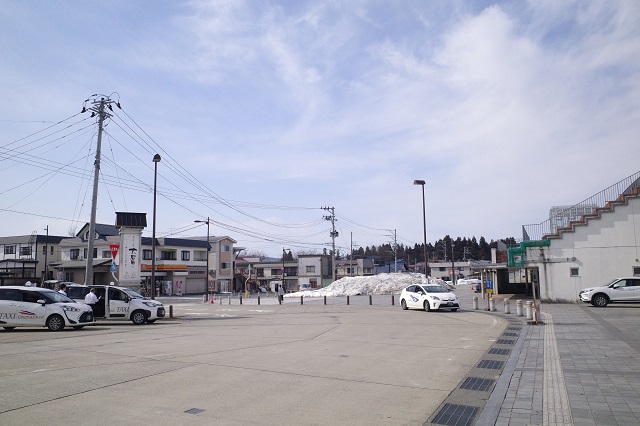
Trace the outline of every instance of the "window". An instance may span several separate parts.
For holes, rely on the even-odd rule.
[[[20,255],[23,256],[31,256],[32,252],[32,248],[29,246],[21,246],[20,249]]]
[[[70,252],[70,259],[73,260],[78,260],[79,256],[79,249],[71,249]]]
[[[258,268],[257,267],[256,272],[257,277],[264,277],[264,268]]]
[[[190,259],[190,252],[188,251],[181,251],[181,260],[184,261],[189,261]]]
[[[20,290],[14,289],[0,289],[0,300],[4,300],[19,301],[21,296],[21,294]]]
[[[42,250],[43,248],[42,253],[44,255],[48,254],[47,253],[47,246],[45,245],[43,245]]]
[[[639,266],[635,266],[634,268],[633,266],[633,275],[636,276],[640,276],[640,268]]]
[[[142,254],[143,256],[143,260],[152,260],[152,256],[153,250],[145,249],[144,249]]]
[[[110,259],[112,257],[111,255],[111,251],[109,250],[103,250],[102,253],[101,257],[106,259]]]
[[[4,253],[7,254],[15,254],[15,246],[13,245],[5,245],[4,248]]]
[[[230,250],[230,245],[222,245],[221,250],[222,248],[222,252],[229,252]]]
[[[177,260],[176,257],[176,252],[174,251],[161,251],[161,260]]]
[[[570,276],[573,277],[578,277],[579,275],[579,268],[575,267],[571,268],[570,269]]]
[[[288,276],[297,276],[297,267],[286,267],[285,270],[285,275]]]
[[[25,302],[32,303],[36,303],[41,299],[46,300],[38,292],[26,291],[25,290],[22,294],[22,301]]]
[[[53,255],[54,253],[54,246],[52,246],[54,245],[50,246],[50,254]]]
[[[221,265],[221,269],[229,269],[231,265],[230,263],[226,262],[222,262]]]
[[[65,272],[65,281],[70,282],[74,282],[74,273],[72,272]]]
[[[309,273],[315,273],[315,265],[307,265],[306,268],[306,272]]]
[[[281,273],[281,269],[271,269],[271,275],[273,276],[282,274]]]
[[[440,272],[445,271],[448,269],[445,267],[440,267],[438,268]]]

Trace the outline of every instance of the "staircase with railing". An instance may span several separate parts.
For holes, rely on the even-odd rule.
[[[553,239],[560,238],[564,232],[570,232],[577,226],[584,226],[591,220],[599,218],[605,212],[613,211],[616,205],[626,204],[628,198],[640,196],[640,173],[639,171],[575,205],[565,208],[553,210],[549,219],[539,224],[523,225],[523,241]]]

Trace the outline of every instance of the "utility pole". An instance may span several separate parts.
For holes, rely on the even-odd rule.
[[[388,231],[393,233],[389,235],[392,239],[394,256],[394,272],[397,272],[397,238],[396,229]]]
[[[326,220],[330,220],[332,224],[332,230],[330,233],[332,240],[332,282],[335,282],[335,268],[336,270],[335,260],[336,256],[335,251],[335,239],[339,234],[335,229],[335,211],[334,207],[324,207],[321,209],[331,212],[330,216],[322,216]]]
[[[86,269],[85,284],[89,285],[93,284],[93,257],[96,219],[98,187],[100,168],[102,135],[104,126],[104,120],[113,116],[104,110],[106,106],[113,112],[112,104],[116,104],[120,108],[120,103],[112,100],[107,96],[101,95],[94,95],[84,102],[82,113],[92,111],[91,117],[98,116],[98,131],[97,144],[94,167],[94,177],[92,198],[91,217],[89,225],[89,232],[87,237],[88,243],[88,250],[86,262]],[[87,103],[91,104],[87,109]]]
[[[451,253],[452,273],[452,285],[455,285],[456,283],[456,277],[454,259],[454,242],[452,238],[451,240]]]
[[[48,224],[45,229],[46,231],[46,239],[44,247],[45,247],[45,258],[44,277],[42,285],[42,287],[44,287],[44,283],[48,278],[48,250],[49,252],[48,243],[48,239],[49,233]]]

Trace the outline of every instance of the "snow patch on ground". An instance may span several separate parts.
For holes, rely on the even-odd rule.
[[[362,295],[375,294],[399,294],[402,289],[410,285],[420,284],[424,283],[425,278],[423,274],[409,273],[384,273],[373,276],[360,277],[345,277],[334,282],[325,288],[295,292],[286,294],[285,297],[332,297]],[[444,284],[443,280],[429,277],[429,284]]]

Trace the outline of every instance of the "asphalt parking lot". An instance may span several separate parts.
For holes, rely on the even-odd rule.
[[[0,424],[133,424],[137,423],[170,424],[316,424],[320,425],[359,424],[422,424],[427,421],[509,324],[504,318],[479,311],[440,312],[402,311],[399,306],[369,304],[368,298],[360,297],[347,307],[341,299],[325,305],[318,301],[301,304],[288,298],[282,306],[275,303],[209,304],[184,298],[173,306],[176,319],[163,320],[151,325],[135,326],[127,322],[100,322],[97,326],[54,333],[41,329],[19,329],[0,333],[0,380],[3,396],[0,400]]]

